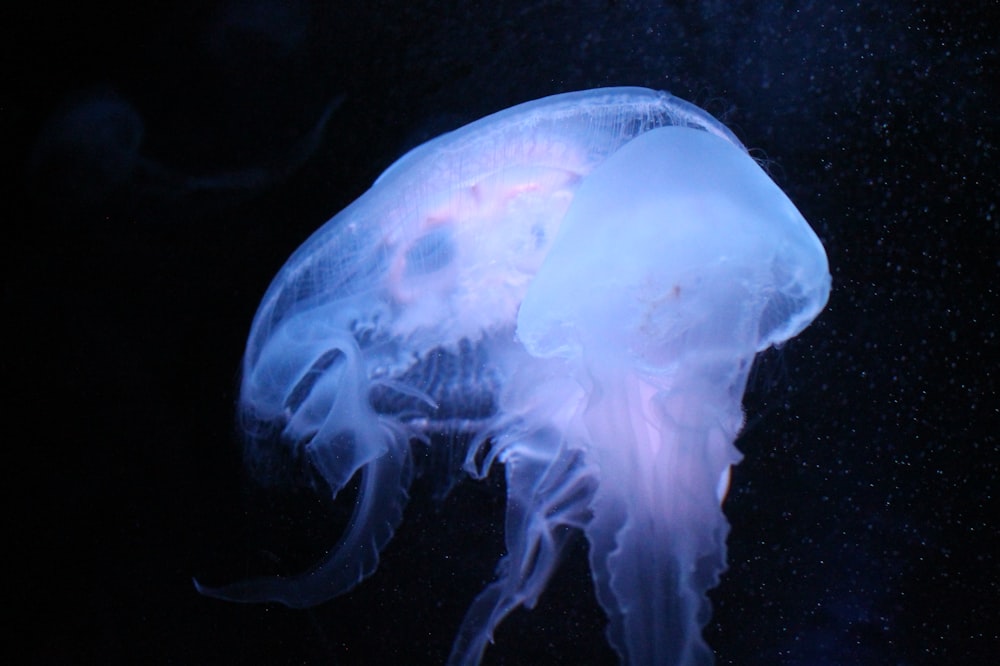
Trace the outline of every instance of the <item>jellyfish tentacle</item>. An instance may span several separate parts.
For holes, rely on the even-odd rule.
[[[351,520],[342,537],[327,559],[305,573],[291,577],[261,577],[218,587],[206,587],[195,581],[196,589],[204,595],[228,601],[250,603],[274,601],[296,609],[316,605],[348,591],[376,570],[381,550],[391,539],[402,518],[403,510],[408,500],[408,490],[412,476],[412,460],[406,437],[395,437],[385,453],[362,467],[359,492]]]
[[[543,431],[536,434],[534,439],[508,447],[503,455],[508,488],[508,497],[505,529],[507,553],[498,563],[496,580],[478,595],[465,616],[448,661],[449,666],[478,664],[496,628],[506,615],[518,607],[533,608],[559,563],[561,555],[575,529],[582,527],[589,518],[588,504],[595,488],[591,472],[583,463],[580,452],[564,446],[557,432]],[[539,451],[554,448],[553,456],[538,456]]]

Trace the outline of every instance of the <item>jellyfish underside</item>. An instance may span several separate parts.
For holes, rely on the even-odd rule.
[[[449,664],[477,664],[501,619],[518,606],[533,607],[555,569],[570,533],[586,534],[597,599],[609,617],[608,640],[626,664],[709,664],[713,658],[700,633],[711,612],[705,593],[724,571],[727,523],[721,509],[731,466],[741,458],[733,443],[742,424],[741,398],[755,353],[798,334],[824,306],[830,284],[825,253],[806,221],[726,129],[706,113],[669,95],[638,89],[606,89],[556,96],[504,111],[416,149],[388,170],[371,191],[316,233],[278,275],[260,307],[247,348],[241,401],[246,422],[280,424],[282,445],[300,446],[334,492],[360,473],[360,490],[352,521],[328,560],[298,578],[253,580],[201,592],[229,600],[311,605],[343,593],[375,570],[378,554],[401,519],[412,468],[409,442],[447,429],[469,433],[465,470],[472,478],[484,478],[495,461],[503,464],[507,482],[506,552],[495,579],[473,602],[455,640]]]

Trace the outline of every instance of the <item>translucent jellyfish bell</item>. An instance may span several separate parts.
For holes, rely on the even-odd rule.
[[[729,354],[742,358],[792,337],[808,325],[825,304],[830,282],[823,247],[799,212],[753,160],[730,143],[703,131],[674,126],[655,129],[634,139],[603,162],[579,187],[562,222],[556,243],[535,275],[519,309],[517,336],[533,356],[580,355],[586,348],[606,358],[626,353],[652,368],[672,364],[694,355]]]
[[[458,632],[449,663],[477,664],[500,621],[517,606],[533,607],[554,571],[569,533],[585,533],[598,600],[609,617],[608,639],[626,664],[707,664],[713,659],[700,634],[711,613],[705,593],[724,571],[727,523],[720,507],[738,452],[733,443],[743,423],[741,399],[753,355],[800,332],[826,303],[830,282],[825,252],[805,220],[726,128],[702,110],[665,93],[635,88],[611,88],[554,96],[508,109],[423,145],[394,164],[367,193],[324,226],[288,261],[266,294],[253,324],[244,364],[241,400],[251,459],[269,446],[293,447],[336,493],[357,474],[361,475],[353,520],[328,560],[296,578],[253,580],[201,592],[233,601],[278,601],[295,607],[315,604],[345,592],[375,570],[378,554],[400,522],[412,471],[410,443],[419,439],[433,447],[464,446],[465,472],[481,479],[495,461],[504,465],[507,482],[506,552],[494,581],[476,598]]]

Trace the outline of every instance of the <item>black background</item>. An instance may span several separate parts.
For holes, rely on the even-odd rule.
[[[467,605],[489,579],[502,549],[503,480],[463,484],[439,506],[421,483],[378,572],[349,594],[312,610],[228,604],[197,596],[190,578],[221,582],[264,571],[295,572],[334,542],[335,510],[305,492],[260,493],[244,480],[233,410],[241,349],[259,298],[286,257],[315,228],[361,193],[401,152],[445,130],[522,101],[560,92],[610,85],[638,85],[669,90],[717,115],[750,147],[815,228],[828,251],[834,287],[828,308],[804,334],[757,364],[745,402],[749,417],[728,501],[730,570],[712,596],[716,609],[706,634],[721,664],[993,664],[998,650],[997,426],[998,141],[996,3],[873,2],[869,3],[504,1],[446,3],[237,0],[226,3],[10,3],[3,17],[2,139],[10,176],[4,179],[6,458],[8,615],[16,629],[3,644],[15,663],[301,664],[442,663]],[[486,663],[612,663],[580,542],[534,611],[517,611],[500,627]]]

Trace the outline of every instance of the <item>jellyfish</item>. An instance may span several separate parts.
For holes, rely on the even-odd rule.
[[[328,102],[311,129],[286,151],[259,163],[202,175],[193,175],[154,158],[143,150],[146,123],[137,105],[113,89],[95,89],[79,93],[64,102],[43,124],[35,140],[27,165],[30,186],[37,200],[54,212],[78,215],[81,210],[106,212],[108,208],[142,209],[148,217],[151,210],[167,210],[187,202],[203,206],[212,202],[237,201],[282,182],[295,173],[311,156],[320,143],[330,119],[345,99],[340,94]]]
[[[329,221],[297,250],[273,280],[253,321],[243,365],[240,405],[250,463],[270,446],[283,447],[321,476],[334,495],[355,478],[358,488],[354,514],[328,559],[294,578],[262,578],[198,590],[209,596],[240,602],[276,601],[296,608],[317,604],[350,590],[377,569],[378,555],[400,523],[414,467],[412,446],[461,446],[464,474],[478,480],[502,464],[506,482],[505,550],[494,579],[475,599],[458,629],[449,664],[478,664],[498,625],[514,608],[535,606],[573,533],[586,535],[596,597],[608,617],[607,639],[625,664],[712,664],[713,657],[700,632],[711,616],[707,593],[724,572],[728,524],[721,507],[739,453],[734,443],[743,423],[742,397],[755,354],[799,334],[824,307],[831,283],[824,248],[803,217],[728,129],[706,112],[665,92],[636,88],[609,88],[555,95],[498,112],[411,150],[380,176],[368,192]]]

